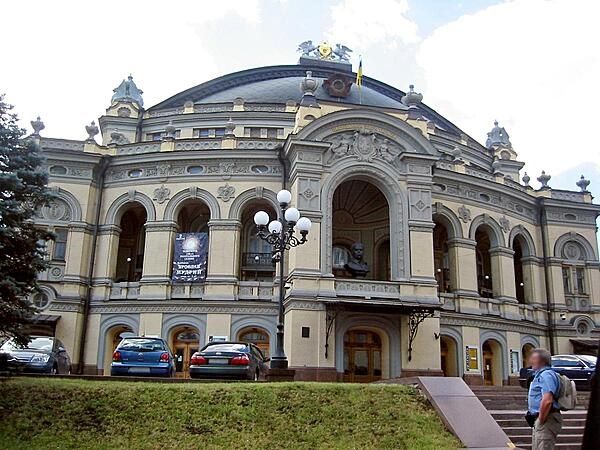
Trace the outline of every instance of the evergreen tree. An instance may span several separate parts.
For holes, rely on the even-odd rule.
[[[33,220],[36,211],[50,201],[52,197],[47,187],[47,176],[41,167],[43,158],[36,142],[32,139],[25,138],[26,131],[18,126],[16,115],[11,112],[12,106],[4,103],[4,96],[0,96],[0,337],[13,337],[23,345],[28,342],[27,326],[36,310],[30,302],[30,296],[39,289],[37,285],[37,275],[47,267],[44,242],[53,238],[52,234],[35,226]]]

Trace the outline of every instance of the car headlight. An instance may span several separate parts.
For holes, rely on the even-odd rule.
[[[48,362],[50,358],[50,355],[34,355],[31,360],[30,362],[34,364],[44,364]]]

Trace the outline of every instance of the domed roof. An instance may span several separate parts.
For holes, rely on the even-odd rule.
[[[409,109],[402,102],[405,92],[371,78],[363,76],[362,83],[362,93],[354,83],[346,97],[336,97],[329,95],[323,84],[330,76],[342,74],[353,82],[356,76],[354,73],[341,71],[334,68],[315,65],[300,64],[255,68],[233,73],[208,81],[177,94],[150,108],[150,112],[160,110],[182,107],[188,100],[196,104],[231,103],[237,98],[241,98],[247,103],[284,104],[291,100],[299,103],[303,94],[299,86],[309,70],[313,77],[319,80],[319,86],[315,93],[318,101],[336,102],[401,110]],[[448,132],[458,135],[462,132],[450,122],[425,105],[421,103],[418,109],[423,119],[431,120],[440,128]]]

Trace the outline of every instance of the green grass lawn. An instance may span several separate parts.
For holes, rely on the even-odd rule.
[[[258,383],[170,384],[143,382],[113,382],[58,379],[16,378],[0,382],[0,449],[44,449],[273,449],[456,449],[461,444],[447,431],[426,401],[411,387],[396,385],[359,385],[324,383]]]

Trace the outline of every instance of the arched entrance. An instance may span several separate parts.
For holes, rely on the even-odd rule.
[[[175,356],[176,373],[176,377],[183,378],[189,378],[189,366],[191,357],[193,353],[199,350],[199,346],[200,336],[197,328],[188,326],[175,328],[171,334],[171,347]]]
[[[501,344],[497,341],[493,339],[489,339],[484,342],[482,346],[484,385],[503,386],[503,371],[502,348]]]
[[[105,336],[105,346],[103,370],[104,375],[110,375],[110,366],[112,362],[112,358],[114,351],[123,338],[136,335],[133,331],[129,326],[125,325],[118,325],[109,329]]]
[[[265,357],[268,357],[270,354],[270,348],[269,335],[267,331],[261,328],[257,327],[248,327],[241,330],[238,334],[238,340],[242,342],[246,342],[254,344],[259,348]]]
[[[529,359],[531,355],[531,353],[534,349],[535,347],[533,344],[527,343],[523,345],[522,350],[522,366],[524,367],[528,367],[529,365]]]
[[[344,381],[349,382],[364,382],[364,383],[376,381],[382,379],[382,345],[380,336],[373,331],[357,329],[348,331],[344,336]]]
[[[459,376],[458,365],[458,347],[455,340],[448,336],[440,336],[440,343],[441,367],[445,377],[455,377]]]

